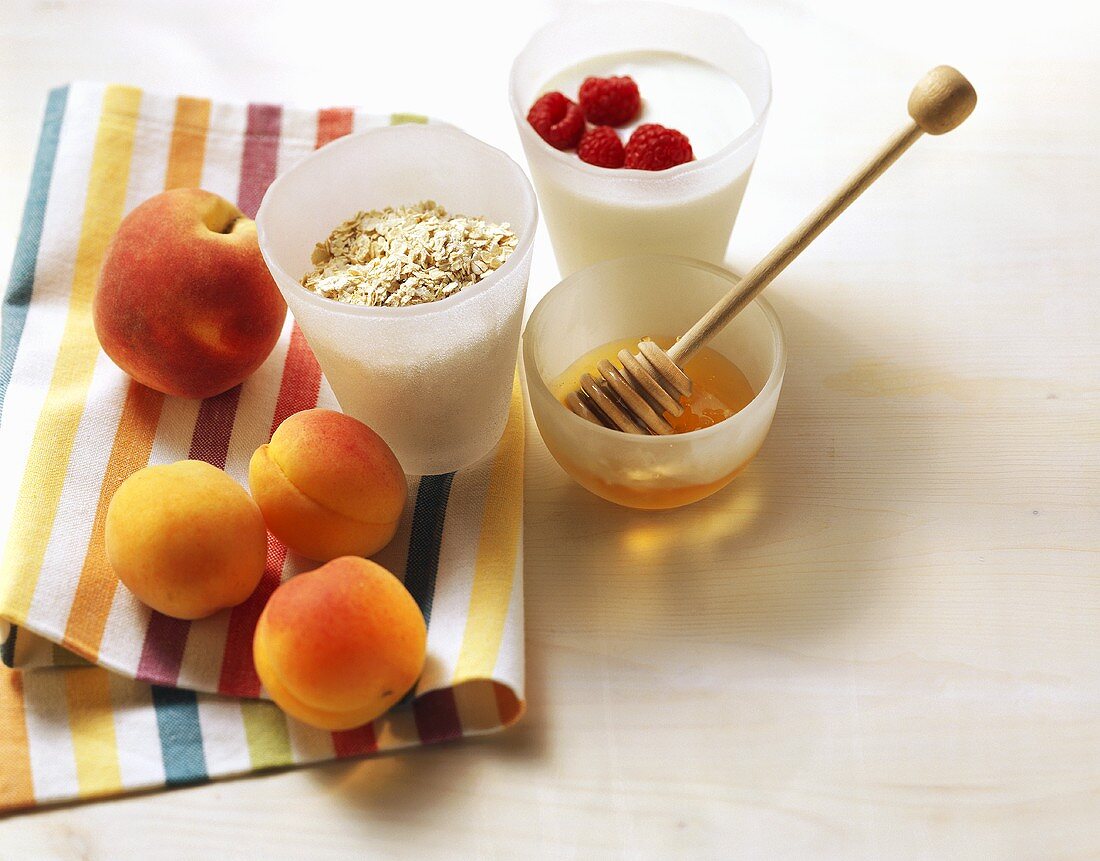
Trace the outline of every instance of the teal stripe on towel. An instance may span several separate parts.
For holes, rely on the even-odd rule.
[[[0,415],[10,379],[18,347],[24,328],[33,289],[40,244],[57,149],[68,96],[68,87],[53,89],[49,94],[28,194],[24,209],[20,235],[15,250],[8,288],[4,298],[3,324],[0,333]]]
[[[0,644],[0,660],[6,666],[10,668],[14,667],[14,656],[18,633],[18,626],[14,625],[10,625],[9,632],[2,644]]]
[[[68,86],[50,90],[24,209],[20,233],[15,249],[9,282],[3,301],[2,327],[0,331],[0,411],[1,415],[17,352],[24,328],[32,294],[41,239],[58,144],[68,97]],[[12,624],[8,636],[0,648],[0,660],[7,666],[13,666],[15,645],[18,633],[18,627]]]
[[[196,695],[193,691],[160,686],[152,686],[152,695],[156,716],[167,785],[171,786],[201,782],[208,779]]]

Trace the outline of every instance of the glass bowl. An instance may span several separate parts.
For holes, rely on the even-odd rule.
[[[503,432],[508,412],[537,218],[535,193],[522,169],[504,153],[447,124],[410,124],[374,129],[340,138],[301,160],[270,184],[256,218],[260,249],[275,280],[344,411],[372,427],[392,448],[407,474],[420,475],[450,472],[474,463],[493,449]],[[433,199],[450,212],[510,223],[519,244],[504,265],[469,287],[440,301],[396,308],[355,306],[329,299],[302,288],[298,279],[313,267],[309,258],[316,244],[357,211],[412,204]]]
[[[533,311],[523,332],[522,357],[527,393],[538,429],[550,453],[572,478],[598,496],[624,506],[649,509],[672,508],[695,502],[721,489],[746,467],[761,447],[771,425],[782,385],[787,352],[781,325],[770,304],[758,297],[708,344],[740,368],[756,395],[740,412],[708,428],[669,436],[639,436],[613,431],[576,416],[553,395],[553,383],[573,362],[592,350],[614,340],[647,336],[677,336],[686,331],[711,305],[738,283],[738,276],[707,262],[663,255],[639,255],[594,264],[566,278],[545,295]]]
[[[765,53],[726,15],[658,3],[617,3],[575,4],[562,17],[538,30],[514,61],[509,82],[510,105],[562,275],[567,275],[591,263],[637,253],[679,254],[721,264],[760,144],[771,99],[771,72]],[[712,155],[662,171],[606,169],[582,162],[574,152],[560,152],[543,141],[526,121],[527,111],[549,81],[565,69],[597,56],[631,52],[667,52],[702,61],[729,75],[746,96],[753,122],[738,136]]]

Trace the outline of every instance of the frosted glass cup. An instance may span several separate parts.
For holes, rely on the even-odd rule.
[[[537,218],[535,195],[522,169],[502,152],[450,126],[411,124],[370,130],[339,139],[303,159],[271,184],[256,218],[261,251],[276,282],[345,412],[373,427],[393,449],[407,474],[437,474],[461,469],[488,454],[501,437],[507,417]],[[509,223],[517,235],[518,246],[503,266],[473,285],[441,301],[398,308],[352,306],[304,290],[298,279],[312,269],[311,252],[335,227],[359,211],[416,203],[431,198],[449,211]]]
[[[593,262],[638,253],[661,253],[682,255],[721,264],[759,146],[771,97],[771,76],[766,54],[731,19],[719,14],[656,3],[603,3],[577,6],[537,32],[513,63],[510,81],[510,104],[563,277]],[[550,80],[565,69],[595,56],[638,51],[671,52],[710,64],[731,76],[747,97],[754,121],[744,132],[712,155],[662,171],[607,169],[585,163],[573,152],[557,151],[541,139],[525,119],[528,110]]]
[[[596,425],[574,414],[553,396],[553,383],[575,360],[610,341],[646,336],[679,336],[739,280],[732,273],[704,262],[669,256],[643,255],[594,264],[564,279],[539,302],[524,329],[522,356],[527,393],[540,434],[554,458],[580,484],[597,495],[624,506],[639,508],[672,508],[700,500],[725,486],[749,464],[763,443],[773,419],[783,379],[786,357],[783,333],[775,312],[764,299],[756,299],[708,344],[739,367],[756,393],[754,399],[735,415],[704,429],[668,436],[631,435]]]

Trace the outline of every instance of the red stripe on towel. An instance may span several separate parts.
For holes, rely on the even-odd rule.
[[[287,417],[299,411],[315,407],[318,399],[321,380],[321,370],[316,358],[309,348],[299,326],[295,323],[292,328],[280,389],[270,433],[272,434]]]
[[[337,758],[343,758],[363,755],[374,753],[377,749],[377,740],[371,723],[354,729],[334,732],[332,734],[334,752]]]
[[[142,651],[136,675],[138,680],[153,684],[171,686],[176,684],[182,661],[191,622],[166,616],[154,610],[146,628]]]
[[[282,108],[271,105],[250,105],[244,142],[237,205],[250,217],[254,217],[264,193],[275,175],[282,116]],[[154,611],[147,626],[138,673],[140,679],[163,685],[175,685],[178,679],[191,622],[171,618]],[[239,385],[223,393],[204,400],[200,406],[187,457],[209,463],[224,470],[241,391]],[[251,664],[251,649],[249,644],[247,659]]]
[[[414,717],[418,733],[423,744],[431,744],[456,739],[462,737],[462,729],[454,694],[453,688],[444,688],[429,692],[417,698],[413,704]]]
[[[276,176],[279,141],[282,122],[282,109],[279,105],[251,104],[248,108],[247,130],[244,144],[238,201],[239,208],[250,218],[255,217],[264,193]]]
[[[219,692],[230,695],[259,697],[261,685],[252,659],[252,641],[256,624],[264,606],[281,581],[287,550],[281,542],[269,537],[267,561],[260,583],[250,598],[232,611],[219,682]],[[291,414],[316,406],[321,382],[321,370],[296,322],[292,329],[270,434]],[[339,127],[350,130],[350,121],[342,118],[351,111],[335,109],[318,113],[317,147],[328,141],[325,137]]]
[[[232,609],[230,618],[218,687],[220,694],[257,698],[260,694],[261,684],[253,663],[252,642],[255,628],[263,608],[280,582],[287,553],[285,546],[269,534],[264,572],[256,589],[245,602]]]
[[[238,192],[238,206],[249,218],[254,218],[267,187],[275,177],[282,116],[282,109],[277,105],[249,104]],[[224,469],[241,389],[239,385],[226,392],[203,401],[193,434],[189,454],[189,458],[203,460],[219,468]]]
[[[200,407],[187,458],[194,460],[202,460],[220,469],[224,469],[241,389],[239,385],[221,394],[204,400]]]

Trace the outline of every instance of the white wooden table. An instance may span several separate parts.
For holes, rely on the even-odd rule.
[[[775,426],[760,458],[728,491],[683,511],[648,516],[606,505],[569,482],[528,426],[526,531],[529,715],[514,730],[482,741],[15,817],[0,823],[0,858],[431,857],[1083,858],[1100,856],[1100,128],[1099,15],[1084,2],[1004,3],[932,0],[917,4],[745,0],[723,4],[770,53],[775,81],[774,107],[732,247],[731,266],[749,266],[901,120],[908,88],[928,66],[949,61],[971,76],[981,96],[977,113],[954,135],[924,140],[768,290],[789,334],[791,360]],[[0,23],[0,259],[10,260],[47,87],[75,78],[124,80],[157,90],[304,104],[347,103],[436,114],[521,157],[504,96],[510,58],[555,4],[498,2],[369,4],[231,2],[147,3],[140,0],[4,0]],[[530,291],[532,305],[556,280],[549,244],[541,235]],[[436,72],[444,57],[467,70],[461,77]]]

